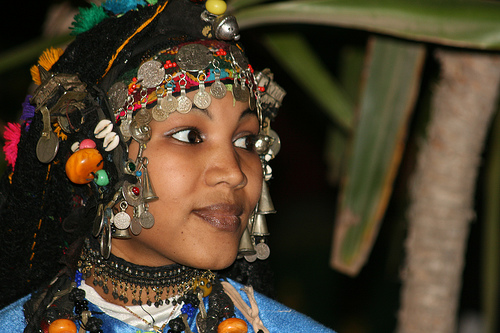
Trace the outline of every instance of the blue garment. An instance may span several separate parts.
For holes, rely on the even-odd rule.
[[[281,332],[286,333],[335,333],[332,330],[316,322],[310,318],[275,301],[270,299],[263,295],[256,292],[255,298],[259,308],[259,315],[266,328],[272,333],[277,333]],[[0,310],[0,333],[22,333],[26,324],[24,319],[23,304],[30,298],[27,296]],[[97,317],[103,320],[103,324],[102,329],[104,333],[137,333],[148,332],[140,330],[121,321],[105,314],[94,314],[100,311],[95,305],[89,303],[89,310],[93,312],[93,316]],[[243,299],[249,304],[248,296],[240,290],[243,286],[233,281],[229,281],[240,293]],[[195,333],[197,333],[194,316],[189,321],[191,330]],[[236,317],[245,319],[239,310],[235,308]],[[248,325],[248,333],[255,333],[251,325],[247,323]],[[163,332],[166,333],[168,329],[168,325]]]

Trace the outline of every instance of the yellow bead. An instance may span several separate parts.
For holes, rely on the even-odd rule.
[[[103,160],[102,156],[97,149],[91,148],[87,148],[85,149],[81,149],[72,154],[66,163],[65,170],[68,177],[73,183],[78,184],[86,184],[90,182],[94,179],[94,174],[99,170],[103,169]]]
[[[212,290],[212,284],[210,280],[206,278],[200,278],[196,279],[193,286],[195,291],[198,287],[203,293],[203,297],[209,296]]]
[[[57,319],[49,325],[48,333],[75,333],[78,331],[74,322],[68,319]]]
[[[246,322],[244,320],[237,318],[229,318],[219,323],[217,332],[220,333],[247,333],[248,329]]]
[[[227,8],[227,4],[222,0],[207,0],[206,3],[206,10],[211,13],[215,15],[220,15],[224,14]]]

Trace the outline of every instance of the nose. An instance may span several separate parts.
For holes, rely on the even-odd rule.
[[[225,185],[231,188],[243,188],[247,183],[247,178],[242,169],[241,161],[240,157],[234,149],[231,143],[231,146],[216,145],[207,155],[207,164],[205,174],[205,178],[206,184],[210,186]]]

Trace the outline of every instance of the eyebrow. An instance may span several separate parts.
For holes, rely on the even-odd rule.
[[[253,115],[257,117],[257,111],[255,110],[251,110],[250,108],[246,108],[241,114],[239,118],[240,121],[244,118],[249,115]],[[195,106],[193,106],[192,109],[195,110],[199,111],[203,113],[211,120],[213,119],[210,110],[206,109],[201,109]]]

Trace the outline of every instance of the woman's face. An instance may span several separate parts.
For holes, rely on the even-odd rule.
[[[259,124],[255,113],[249,111],[247,103],[233,102],[233,97],[229,94],[223,99],[213,99],[211,104],[206,110],[192,109],[188,114],[172,113],[165,122],[151,121],[152,136],[144,153],[149,160],[148,169],[149,175],[159,200],[149,203],[149,210],[155,218],[155,225],[150,229],[143,229],[140,235],[127,240],[113,239],[112,250],[114,254],[136,264],[151,266],[158,266],[177,263],[202,269],[222,269],[228,266],[235,260],[241,236],[247,224],[249,216],[256,205],[260,195],[262,179],[262,171],[259,157],[252,149],[252,138],[258,134]],[[130,147],[130,158],[135,160],[139,146],[134,140]],[[187,95],[192,99],[196,92],[192,92]]]

